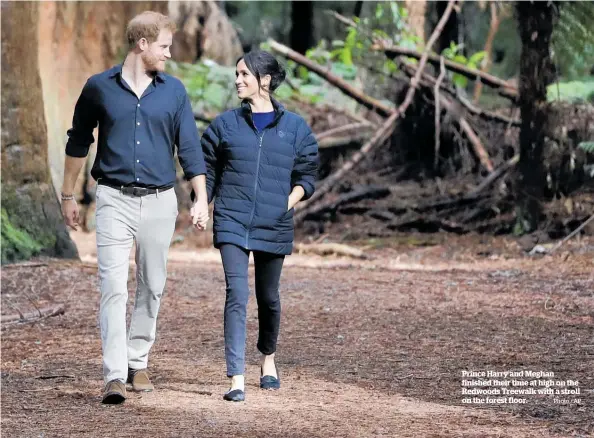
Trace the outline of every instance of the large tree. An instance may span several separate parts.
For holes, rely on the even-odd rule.
[[[306,51],[314,45],[313,30],[313,18],[314,5],[312,1],[291,1],[291,20],[290,45],[294,50],[304,55]]]
[[[1,81],[2,117],[1,121],[2,137],[2,194],[1,198],[2,204],[2,263],[25,259],[40,253],[64,257],[78,257],[76,248],[70,239],[63,222],[59,204],[52,184],[48,164],[48,141],[38,63],[38,42],[37,25],[40,2],[2,2],[1,36],[2,46],[2,76]]]
[[[517,215],[522,231],[528,232],[537,228],[540,220],[546,182],[546,176],[543,159],[548,124],[547,85],[552,82],[554,72],[550,50],[551,39],[555,17],[555,5],[551,2],[517,2],[517,15],[519,31],[522,43],[522,50],[520,64],[519,93],[519,103],[522,122],[520,132],[520,157],[515,188],[517,200]]]

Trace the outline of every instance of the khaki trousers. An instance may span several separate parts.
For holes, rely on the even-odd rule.
[[[100,321],[103,357],[103,372],[105,383],[116,379],[126,383],[129,369],[147,369],[149,352],[155,340],[157,317],[166,280],[167,258],[178,212],[176,195],[174,189],[140,197],[123,194],[119,190],[103,185],[97,185],[96,210],[97,253],[101,296],[100,305]],[[126,320],[126,308],[128,297],[129,256],[134,240],[136,244],[135,262],[137,286],[133,310],[128,334]]]

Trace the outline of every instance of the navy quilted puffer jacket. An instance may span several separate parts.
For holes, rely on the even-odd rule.
[[[293,209],[288,211],[288,197],[295,185],[303,186],[306,200],[314,194],[318,165],[318,146],[312,131],[302,117],[285,109],[279,102],[272,100],[275,112],[275,120],[259,133],[253,124],[250,104],[243,102],[239,108],[222,113],[211,124],[202,136],[202,147],[207,168],[207,180],[208,202],[215,198],[213,223],[215,248],[224,243],[234,244],[246,249],[286,255],[292,253],[294,232],[293,219]]]

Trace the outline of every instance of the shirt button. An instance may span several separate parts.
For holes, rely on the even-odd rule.
[[[137,125],[140,126],[140,122],[137,122]]]
[[[140,104],[137,104],[137,107],[140,107]]]
[[[139,181],[139,178],[136,178],[137,181]]]
[[[139,163],[141,161],[138,160],[135,162]]]
[[[137,141],[137,144],[140,144],[140,141]]]

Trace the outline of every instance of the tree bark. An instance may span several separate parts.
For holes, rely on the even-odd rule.
[[[543,159],[548,122],[547,85],[551,81],[553,72],[550,54],[550,45],[554,19],[554,8],[546,2],[518,2],[516,7],[520,36],[522,43],[522,51],[520,63],[519,102],[521,116],[520,139],[520,159],[515,183],[516,207],[516,214],[523,233],[535,230],[539,224],[546,180]]]
[[[313,1],[291,1],[291,19],[290,46],[296,51],[301,54],[305,54],[307,50],[313,46]]]
[[[1,122],[2,136],[2,196],[2,264],[26,259],[39,254],[77,259],[78,253],[66,230],[50,176],[48,161],[48,139],[39,69],[37,28],[40,2],[2,2],[2,75],[1,80],[2,118]]]
[[[491,18],[489,31],[485,45],[484,50],[486,54],[485,59],[481,68],[481,72],[488,72],[492,62],[492,55],[494,38],[497,33],[501,20],[501,18],[497,9],[498,7],[495,2],[491,2],[490,7]],[[482,90],[482,82],[476,81],[473,96],[474,103],[478,103]]]
[[[437,45],[437,52],[440,53],[445,49],[449,47],[451,42],[458,44],[458,29],[459,23],[458,14],[455,10],[450,16],[441,33]],[[449,2],[441,0],[436,2],[437,17],[441,17],[444,13]]]
[[[419,39],[420,44],[423,45],[425,41],[425,24],[426,4],[426,0],[406,0],[405,2],[408,13],[408,17],[407,21],[414,35],[416,35]]]
[[[357,1],[356,1],[354,10],[353,15],[356,17],[360,17],[362,12],[363,4],[364,2],[361,0]]]

